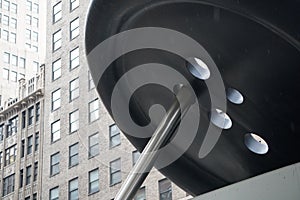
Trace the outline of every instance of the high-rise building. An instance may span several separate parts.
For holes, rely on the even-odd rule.
[[[19,82],[18,100],[13,101],[8,104],[3,111],[0,111],[0,193],[0,199],[7,200],[30,200],[28,199],[37,200],[41,192],[41,188],[42,182],[41,178],[42,162],[42,144],[44,121],[43,113],[44,101],[43,97],[44,91],[44,66],[42,66],[39,74],[27,81],[22,78]]]
[[[47,22],[47,51],[45,73],[45,120],[43,149],[42,192],[42,199],[67,199],[71,200],[80,199],[97,199],[110,200],[114,198],[132,167],[138,156],[136,150],[123,135],[108,114],[97,93],[89,72],[85,56],[84,42],[84,25],[89,1],[69,0],[54,0],[48,1]],[[153,170],[138,193],[135,199],[159,200],[165,200],[186,198],[186,193],[168,180],[156,170]]]
[[[47,25],[46,44],[31,42],[38,46],[38,52],[32,52],[25,46],[23,50],[21,44],[28,41],[26,37],[14,46],[10,44],[0,48],[3,54],[9,52],[9,62],[2,65],[5,69],[14,70],[18,73],[24,72],[25,77],[17,75],[19,81],[6,80],[1,82],[3,94],[12,99],[4,104],[0,114],[0,199],[7,200],[67,199],[71,200],[80,199],[97,199],[110,200],[114,198],[129,172],[139,157],[139,152],[131,145],[111,119],[103,105],[96,91],[88,69],[84,51],[84,24],[89,1],[68,0],[47,1],[47,18]],[[134,200],[153,200],[188,199],[187,194],[154,169],[150,173],[143,185],[135,196]],[[27,15],[28,11],[37,12],[33,5],[39,2],[35,1],[24,1],[25,8],[21,11],[17,5],[18,12],[14,14],[17,21]],[[33,68],[32,62],[37,58],[39,63],[43,60],[39,51],[45,47],[46,55],[45,64],[38,69]],[[12,1],[7,11],[7,0],[0,0],[2,8],[4,14],[11,11]],[[26,67],[19,70],[20,57],[25,59]],[[18,67],[12,59],[13,55],[18,56]],[[33,78],[29,79],[31,73],[36,74]],[[22,27],[26,30],[27,22]],[[37,15],[33,13],[31,20]],[[10,42],[4,40],[5,44]],[[38,13],[42,12],[41,8]]]
[[[32,0],[0,0],[0,76],[0,107],[3,107],[18,96],[18,80],[22,78],[28,79],[34,76],[38,72],[40,64],[44,63],[45,55],[46,27],[46,1]]]

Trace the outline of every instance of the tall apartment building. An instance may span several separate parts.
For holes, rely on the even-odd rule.
[[[19,94],[17,98],[5,107],[3,111],[0,111],[0,184],[0,199],[5,200],[37,200],[39,195],[41,194],[41,183],[42,147],[41,143],[44,131],[43,112],[44,101],[43,97],[44,91],[44,67],[42,66],[39,74],[27,81],[22,78],[19,82]]]
[[[138,154],[135,149],[122,134],[107,113],[97,94],[89,73],[84,50],[84,24],[89,1],[77,0],[52,0],[47,3],[47,49],[45,79],[45,120],[43,149],[42,192],[41,199],[47,200],[66,199],[72,200],[79,199],[98,199],[109,200],[113,199],[137,158]],[[138,193],[135,199],[160,200],[180,199],[186,198],[187,194],[168,180],[156,170],[153,170]]]
[[[28,79],[34,76],[38,71],[40,64],[44,63],[45,55],[46,25],[46,1],[36,0],[0,0],[0,107],[2,107],[11,102],[10,101],[18,96],[18,80],[22,78]]]

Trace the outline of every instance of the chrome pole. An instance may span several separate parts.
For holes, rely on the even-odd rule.
[[[158,156],[158,151],[161,147],[167,143],[175,131],[178,125],[186,112],[194,102],[196,100],[192,98],[192,94],[190,90],[185,86],[180,85],[178,89],[176,94],[177,100],[172,105],[158,126],[153,135],[144,149],[136,163],[133,168],[130,172],[128,176],[115,198],[115,200],[131,200],[139,189],[143,183],[150,171],[153,167],[156,160]]]

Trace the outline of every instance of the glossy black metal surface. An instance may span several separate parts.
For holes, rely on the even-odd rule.
[[[270,171],[300,161],[300,98],[297,94],[300,90],[300,27],[298,23],[300,19],[300,1],[267,1],[241,0],[237,1],[225,0],[142,0],[119,1],[115,0],[94,0],[89,11],[86,29],[86,48],[87,54],[100,43],[111,36],[123,31],[139,27],[162,27],[176,30],[185,34],[196,40],[206,49],[217,65],[227,88],[237,88],[243,95],[245,99],[244,104],[238,105],[227,102],[228,112],[232,119],[234,125],[228,130],[224,130],[217,144],[211,153],[205,159],[199,159],[198,154],[203,137],[209,123],[208,111],[210,110],[210,103],[205,84],[191,75],[185,66],[185,61],[172,53],[151,49],[135,51],[122,56],[112,64],[101,79],[97,86],[97,90],[108,111],[111,113],[111,94],[115,84],[125,72],[138,65],[152,62],[165,64],[172,67],[184,75],[189,81],[196,92],[200,103],[201,116],[200,127],[195,141],[184,155],[171,165],[159,171],[190,193],[196,195]],[[133,120],[138,124],[144,125],[149,122],[148,111],[149,107],[156,103],[162,104],[167,110],[174,97],[172,93],[159,86],[148,85],[135,92],[129,106],[131,110]],[[250,132],[256,132],[265,139],[269,146],[269,152],[264,155],[255,154],[248,149],[244,143],[244,135]],[[147,139],[137,139],[127,135],[129,140],[140,150],[145,146]],[[92,67],[91,72],[99,70]]]

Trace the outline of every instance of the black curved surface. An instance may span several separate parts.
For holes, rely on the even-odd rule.
[[[135,51],[122,56],[115,61],[105,73],[97,86],[97,90],[111,115],[111,95],[113,87],[124,73],[138,65],[152,62],[165,64],[177,70],[187,78],[196,92],[200,103],[201,116],[200,127],[195,141],[184,155],[171,165],[160,171],[177,184],[192,194],[197,195],[300,161],[300,108],[299,104],[300,100],[298,93],[300,89],[299,69],[300,59],[300,27],[297,22],[300,18],[300,2],[295,0],[283,1],[266,1],[242,0],[238,1],[224,0],[209,0],[205,1],[191,0],[133,0],[127,1],[105,0],[94,0],[89,11],[86,29],[86,52],[90,52],[100,43],[111,36],[123,31],[139,27],[163,27],[179,31],[191,37],[200,43],[210,54],[220,71],[226,87],[236,88],[243,93],[245,100],[243,104],[237,105],[227,102],[228,112],[233,121],[232,129],[224,130],[217,144],[210,154],[205,159],[198,159],[198,153],[203,137],[209,123],[208,112],[211,108],[205,84],[201,81],[194,78],[184,67],[185,61],[172,53],[151,49]],[[153,85],[138,90],[131,99],[130,106],[132,117],[137,124],[144,125],[149,123],[148,110],[151,105],[158,103],[163,105],[167,110],[170,105],[173,96],[163,88]],[[256,132],[267,141],[270,149],[266,155],[258,155],[248,150],[244,143],[244,135],[250,132]],[[128,139],[141,151],[148,140],[134,138],[125,134]],[[91,68],[91,72],[99,69]],[[158,91],[165,95],[157,95]]]

